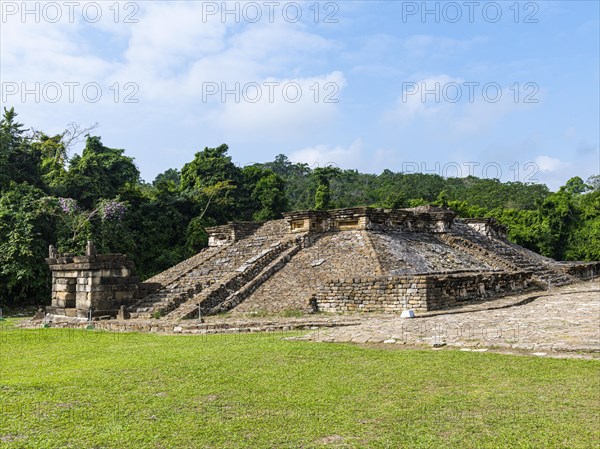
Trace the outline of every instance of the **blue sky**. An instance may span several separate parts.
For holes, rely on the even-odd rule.
[[[599,126],[599,3],[594,1],[508,2],[406,2],[396,1],[278,2],[26,2],[1,1],[0,64],[2,106],[16,107],[21,122],[47,132],[61,132],[71,121],[85,126],[98,122],[97,133],[108,147],[124,148],[134,159],[148,182],[167,168],[180,168],[204,147],[228,143],[233,160],[240,165],[271,160],[279,153],[314,167],[329,164],[377,174],[383,170],[436,173],[447,176],[466,175],[545,183],[555,190],[572,176],[588,177],[600,173]]]

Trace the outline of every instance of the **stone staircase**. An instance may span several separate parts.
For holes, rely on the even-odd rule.
[[[197,254],[175,265],[147,280],[144,282],[151,283],[157,283],[166,286],[174,282],[192,269],[196,268],[203,263],[209,258],[223,249],[222,247],[209,247],[203,249]]]
[[[574,277],[567,274],[558,267],[553,266],[553,260],[544,257],[504,240],[485,236],[473,230],[468,226],[457,222],[453,228],[448,234],[439,234],[438,238],[445,243],[458,249],[459,248],[484,261],[495,268],[511,271],[534,271],[533,277],[546,286],[558,286],[570,284],[576,281]]]
[[[458,235],[441,234],[436,237],[441,241],[449,246],[465,252],[483,261],[494,269],[496,270],[517,271],[519,268],[507,260],[488,250],[483,246],[475,243],[471,240]]]
[[[211,315],[226,312],[239,304],[250,295],[263,283],[283,267],[297,253],[301,250],[305,243],[305,235],[297,235],[292,239],[282,242],[274,242],[269,249],[264,250],[243,263],[238,269],[220,278],[220,282],[200,291],[165,317],[172,320],[198,317],[198,307],[200,306],[203,315]]]
[[[163,286],[134,305],[129,310],[130,318],[148,318],[152,317],[156,314],[161,315],[166,313],[202,290],[203,285],[191,283],[188,278],[190,273],[203,265],[210,263],[211,259],[215,258],[226,248],[222,247],[206,248],[196,255],[165,271],[145,282],[148,283],[159,283]]]
[[[235,276],[249,267],[270,256],[275,257],[279,250],[283,252],[281,239],[287,237],[283,223],[279,221],[272,221],[264,224],[252,235],[231,244],[215,247],[206,248],[198,254],[159,274],[146,282],[162,283],[163,287],[145,298],[129,309],[130,318],[145,318],[168,315],[181,305],[187,303],[199,294],[209,295],[221,285],[224,279]],[[219,279],[219,285],[215,284]]]

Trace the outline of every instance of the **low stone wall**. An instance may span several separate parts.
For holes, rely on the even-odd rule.
[[[476,231],[485,236],[495,238],[506,239],[507,237],[508,228],[505,226],[500,224],[493,218],[464,218],[460,220]]]
[[[440,233],[446,232],[451,228],[456,216],[455,212],[449,209],[429,206],[421,206],[413,209],[387,209],[367,207],[361,207],[338,209],[326,211],[299,211],[284,213],[283,215],[287,223],[289,232],[307,232],[312,231],[319,232],[338,231],[362,229],[393,229],[406,231]]]
[[[449,308],[468,301],[497,297],[505,294],[537,288],[537,284],[532,280],[532,272],[518,271],[507,273],[471,273],[359,278],[335,281],[322,286],[312,299],[313,305],[318,311],[329,312],[376,312],[399,313],[406,309],[412,309],[416,311],[425,311]]]
[[[600,276],[600,262],[563,262],[559,263],[559,267],[568,274],[581,279],[585,280],[594,279]]]
[[[209,246],[212,247],[227,245],[245,238],[253,234],[260,226],[264,224],[263,222],[232,222],[225,225],[217,226],[205,229],[209,236]]]
[[[24,322],[19,326],[22,328],[46,330],[43,326],[66,329],[79,329],[84,337],[89,332],[98,338],[97,331],[124,332],[142,332],[180,334],[237,334],[261,332],[269,333],[278,332],[286,332],[298,330],[314,330],[322,328],[360,325],[360,320],[354,317],[318,317],[302,317],[296,318],[282,317],[255,319],[246,319],[230,321],[200,322],[196,320],[172,321],[151,319],[143,320],[93,320],[93,330],[89,328],[90,322],[84,319],[54,316],[52,320],[32,320]],[[286,337],[290,335],[282,335],[275,338]]]

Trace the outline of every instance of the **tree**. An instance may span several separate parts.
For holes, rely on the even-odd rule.
[[[389,209],[397,209],[401,208],[406,207],[406,199],[402,192],[391,192],[386,196],[384,200],[379,202],[375,204],[375,207],[379,207]]]
[[[600,190],[600,175],[595,175],[588,178],[587,183],[591,188],[592,190],[596,191]]]
[[[433,204],[437,206],[443,207],[447,207],[448,205],[448,194],[446,190],[442,190],[438,195],[435,202]]]
[[[238,211],[236,205],[238,200],[237,196],[244,194],[239,187],[242,183],[242,177],[241,170],[231,162],[231,157],[227,156],[228,146],[223,144],[216,148],[206,148],[202,151],[195,154],[194,160],[184,165],[181,174],[180,190],[197,205],[196,214],[207,214],[222,223],[235,218]]]
[[[58,248],[59,252],[80,253],[85,249],[87,241],[94,239],[93,226],[92,220],[96,218],[100,219],[100,229],[96,236],[99,236],[101,244],[100,249],[111,253],[110,242],[119,231],[119,227],[110,225],[111,222],[121,222],[127,209],[127,205],[115,199],[111,200],[102,199],[94,210],[85,210],[78,206],[77,202],[71,198],[58,198],[56,210],[58,215],[62,220],[63,227],[66,232],[58,240]]]
[[[551,195],[544,201],[539,210],[541,226],[539,230],[540,251],[545,255],[560,260],[564,258],[568,233],[575,220],[575,211],[573,206],[572,195],[566,188],[561,187],[558,192]]]
[[[283,154],[278,154],[273,162],[265,164],[266,168],[268,168],[278,175],[284,177],[290,175],[293,170],[292,164],[287,156]]]
[[[26,184],[17,184],[13,182],[0,194],[0,302],[12,304],[34,304],[49,297],[47,290],[49,283],[49,274],[43,258],[47,256],[47,241],[52,238],[52,229],[50,217],[50,209],[44,192],[37,188]]]
[[[560,188],[566,190],[569,194],[574,195],[581,194],[591,189],[590,185],[586,185],[582,179],[583,178],[577,177],[579,176],[569,179],[564,186]]]
[[[199,216],[193,218],[189,223],[186,232],[186,246],[188,251],[192,254],[196,253],[208,245],[208,233],[206,232],[206,228],[218,224],[210,217]]]
[[[181,172],[181,190],[188,190],[213,185],[219,182],[229,181],[236,186],[238,185],[241,177],[240,169],[233,164],[230,156],[227,156],[228,148],[227,144],[223,144],[215,148],[206,148],[202,151],[196,153],[194,159],[190,162],[185,164]]]
[[[573,197],[574,208],[576,213],[576,219],[568,235],[568,239],[564,256],[566,260],[586,260],[591,261],[600,260],[600,190],[595,189],[585,194],[580,194]]]
[[[64,183],[67,175],[66,166],[66,148],[62,140],[62,135],[59,134],[51,137],[43,133],[39,133],[36,140],[32,144],[32,149],[41,155],[41,174],[44,184],[55,189],[61,187]]]
[[[331,208],[331,189],[330,185],[331,179],[341,174],[340,168],[328,166],[326,167],[318,167],[313,171],[313,175],[317,183],[317,187],[315,195],[315,210],[325,210]]]
[[[32,150],[31,143],[31,139],[26,135],[27,129],[24,129],[24,125],[16,121],[17,114],[13,108],[9,109],[4,108],[4,114],[0,122],[0,190],[7,187],[11,181],[18,183],[26,182],[31,185],[42,186],[40,170],[41,160],[39,153]]]
[[[179,187],[181,180],[181,174],[179,170],[171,168],[160,174],[156,176],[155,180],[152,183],[153,186],[157,187],[161,184],[166,183],[173,185],[171,186]]]
[[[69,196],[78,200],[84,208],[91,209],[97,201],[103,198],[114,198],[131,186],[139,183],[140,173],[132,158],[124,155],[124,150],[108,148],[102,145],[100,138],[95,136],[87,136],[86,145],[81,156],[77,155],[71,159],[65,182]]]
[[[285,195],[285,183],[281,177],[274,173],[270,172],[260,178],[252,192],[251,199],[257,203],[257,209],[254,213],[252,219],[261,221],[281,218],[281,213],[286,209],[287,202]]]

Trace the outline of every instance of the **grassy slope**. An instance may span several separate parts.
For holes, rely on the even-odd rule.
[[[504,448],[508,447],[561,448],[593,447],[599,439],[600,363],[593,361],[548,359],[452,351],[391,351],[347,345],[281,341],[281,334],[223,335],[200,337],[115,334],[94,331],[46,329],[24,331],[9,328],[4,321],[0,334],[0,447],[53,448],[310,448],[314,447],[401,448]]]

